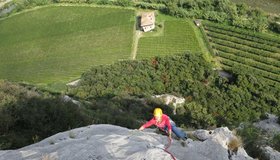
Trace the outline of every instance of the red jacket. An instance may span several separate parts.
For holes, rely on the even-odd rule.
[[[171,126],[169,118],[167,115],[163,114],[162,117],[162,121],[158,123],[157,123],[155,118],[154,117],[149,121],[142,126],[142,127],[147,128],[151,126],[151,125],[155,125],[160,128],[164,130],[166,125],[168,127],[168,131],[171,131]]]

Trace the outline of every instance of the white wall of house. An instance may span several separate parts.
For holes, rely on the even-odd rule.
[[[155,27],[155,25],[153,23],[152,25],[144,26],[142,26],[143,31],[146,32],[153,30]]]

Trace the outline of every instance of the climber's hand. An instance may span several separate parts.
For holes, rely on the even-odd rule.
[[[169,140],[172,140],[172,136],[170,135],[172,135],[172,131],[170,129],[168,132],[168,136]]]
[[[144,127],[142,126],[137,130],[141,131],[144,130]]]
[[[171,133],[168,137],[169,140],[171,144],[173,140],[172,141]]]

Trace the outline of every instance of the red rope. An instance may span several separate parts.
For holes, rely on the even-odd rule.
[[[168,140],[169,141],[167,147],[163,150],[167,153],[170,154],[173,160],[176,160],[175,156],[170,152],[167,150],[171,145],[171,139],[169,137]]]
[[[176,160],[175,156],[173,154],[167,150],[171,145],[171,138],[168,137],[168,145],[164,148],[166,149],[162,149],[167,153],[170,154],[173,160]],[[157,127],[162,131],[168,136],[168,133],[161,128]]]

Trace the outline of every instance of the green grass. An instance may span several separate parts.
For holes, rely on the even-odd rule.
[[[92,66],[99,65],[110,64],[120,59],[126,59],[130,58],[132,43],[134,19],[134,10],[123,9],[105,8],[70,6],[52,6],[22,13],[0,21],[0,79],[7,79],[13,81],[18,81],[31,83],[39,85],[54,86],[61,88],[61,83],[64,84],[72,80],[79,78],[81,74]]]
[[[185,21],[180,19],[176,19],[172,20],[169,19],[160,23],[163,23],[163,30],[162,34],[156,35],[156,33],[144,33],[143,37],[140,38],[138,48],[137,54],[137,58],[143,58],[155,56],[162,56],[166,55],[182,53],[186,51],[197,52],[201,52],[202,50],[196,34],[194,30],[194,24],[190,21]],[[160,31],[161,33],[160,29],[156,29]]]
[[[260,8],[267,12],[272,13],[280,14],[280,1],[278,0],[231,0],[232,2],[239,3],[244,3],[248,5],[248,6]]]

